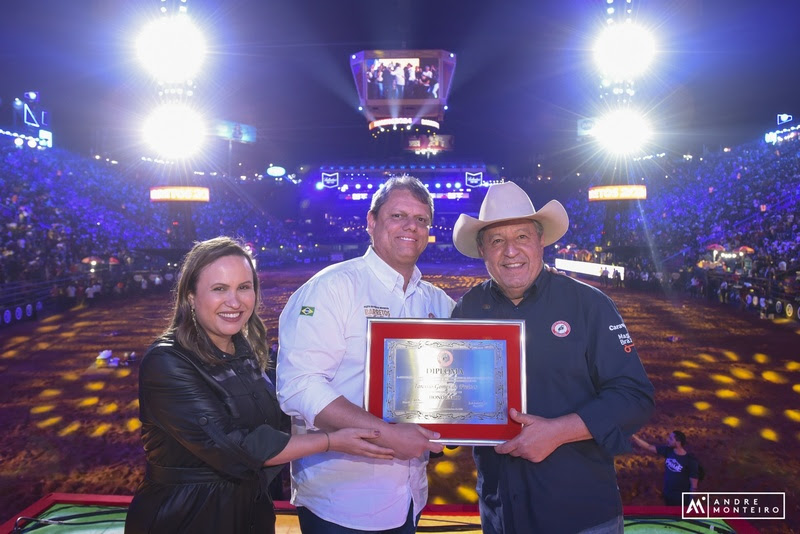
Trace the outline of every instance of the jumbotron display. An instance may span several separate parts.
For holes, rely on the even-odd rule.
[[[425,119],[441,121],[447,108],[447,101],[456,65],[455,54],[442,50],[366,50],[351,55],[350,63],[359,99],[360,106],[372,128],[382,119],[408,120],[399,124],[409,126]]]

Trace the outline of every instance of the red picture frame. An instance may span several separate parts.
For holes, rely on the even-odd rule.
[[[525,356],[525,321],[517,320],[429,319],[395,319],[369,318],[367,332],[367,355],[365,379],[365,407],[368,412],[384,420],[384,385],[386,381],[386,372],[384,348],[386,339],[416,340],[420,339],[443,340],[505,340],[506,353],[505,358],[507,385],[506,411],[513,407],[521,412],[526,413]],[[437,442],[456,445],[491,445],[498,444],[513,438],[520,433],[521,425],[508,418],[505,424],[437,423],[421,423],[424,427],[440,433],[441,437]]]

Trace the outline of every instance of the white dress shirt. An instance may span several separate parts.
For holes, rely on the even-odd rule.
[[[293,432],[314,431],[314,419],[327,405],[341,395],[360,408],[364,406],[364,376],[366,356],[367,317],[449,318],[455,303],[445,292],[422,280],[420,271],[416,267],[405,291],[403,277],[380,258],[371,247],[364,256],[333,265],[319,272],[293,294],[280,316],[277,373],[278,398],[284,411],[293,417]],[[399,527],[405,522],[412,498],[416,516],[427,502],[426,456],[407,461],[374,459],[334,452],[328,452],[292,461],[292,504],[307,508],[322,519],[345,527],[364,530],[383,530]]]

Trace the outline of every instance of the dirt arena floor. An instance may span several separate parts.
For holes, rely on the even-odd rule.
[[[787,521],[752,521],[763,532],[800,532],[800,360],[800,323],[760,319],[754,315],[698,300],[664,298],[612,288],[607,293],[616,301],[656,389],[657,405],[655,416],[639,434],[652,443],[662,443],[672,429],[681,429],[689,436],[689,449],[700,457],[707,474],[700,491],[751,492],[786,491]],[[0,330],[0,420],[3,424],[0,451],[0,523],[49,492],[131,494],[143,474],[143,455],[140,447],[137,396],[137,367],[99,368],[94,363],[99,352],[109,348],[116,357],[135,350],[139,356],[164,326],[169,312],[169,295],[165,293],[123,301],[99,303],[96,307],[76,309]],[[469,448],[461,447],[432,462],[429,468],[432,503],[475,503],[475,472]],[[617,458],[619,485],[625,505],[659,505],[663,461],[648,454],[629,454]],[[276,335],[278,315],[292,291],[314,273],[308,269],[263,273],[264,318],[271,335]],[[426,277],[456,298],[481,279],[481,269],[473,266]],[[441,267],[427,266],[422,272],[442,272]]]

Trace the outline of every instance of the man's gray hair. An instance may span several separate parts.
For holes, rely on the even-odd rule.
[[[485,231],[493,225],[487,225],[479,230],[476,237],[477,245],[479,249],[483,249],[482,241]],[[540,239],[543,234],[544,229],[542,224],[538,220],[532,219],[526,219],[533,224]]]
[[[411,176],[403,175],[405,176],[393,177],[388,180],[375,192],[372,198],[369,212],[377,216],[380,209],[386,202],[391,192],[395,190],[408,190],[418,200],[422,203],[427,205],[430,211],[431,219],[433,218],[434,207],[433,206],[433,198],[428,190],[420,180]]]

